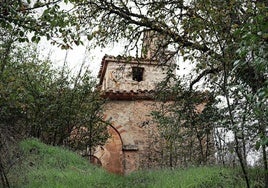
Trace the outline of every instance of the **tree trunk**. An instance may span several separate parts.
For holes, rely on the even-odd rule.
[[[3,188],[9,188],[10,187],[9,182],[6,175],[3,164],[1,159],[1,155],[0,158],[0,172],[1,180]]]
[[[227,88],[227,75],[226,62],[223,62],[224,77],[224,81],[222,89],[223,89],[224,95],[226,99],[227,103],[228,110],[229,116],[230,121],[233,128],[235,128],[234,118],[232,112],[231,106],[229,98],[229,94]],[[247,187],[248,188],[250,188],[249,179],[244,161],[242,155],[240,151],[238,138],[237,135],[237,130],[234,129],[235,145],[235,151],[238,157],[240,164],[241,167],[243,172],[244,177]]]
[[[268,187],[268,166],[267,159],[266,146],[264,145],[262,145],[262,151],[263,157],[264,171],[265,175],[264,173],[265,187]]]

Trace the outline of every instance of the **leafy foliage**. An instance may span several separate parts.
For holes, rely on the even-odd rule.
[[[1,0],[0,9],[0,28],[12,31],[14,36],[16,36],[16,40],[20,42],[36,42],[38,43],[41,39],[41,37],[46,37],[47,39],[52,41],[52,43],[57,44],[64,49],[70,48],[74,44],[78,45],[82,43],[76,29],[76,19],[73,15],[72,11],[65,8],[65,9],[60,6],[68,7],[66,0],[63,4],[61,0],[26,0],[10,0],[12,1]]]
[[[98,44],[104,45],[109,42],[116,42],[122,38],[130,41],[125,50],[139,48],[139,42],[144,33],[150,31],[155,35],[151,38],[159,37],[160,42],[156,45],[158,51],[164,51],[168,48],[174,51],[174,55],[183,56],[185,62],[192,62],[195,67],[193,77],[187,83],[183,90],[196,92],[197,84],[203,81],[203,86],[209,89],[218,98],[223,96],[226,101],[215,115],[220,120],[210,125],[217,130],[231,131],[234,136],[234,150],[244,173],[245,179],[249,188],[249,182],[247,174],[247,168],[246,155],[250,149],[249,145],[262,146],[263,164],[265,169],[268,169],[266,156],[267,120],[267,24],[267,1],[255,1],[233,0],[224,1],[216,0],[171,1],[159,0],[150,0],[146,1],[136,0],[123,1],[119,0],[112,1],[100,0],[75,0],[74,2],[77,6],[77,12],[81,21],[81,25],[86,31],[89,39],[95,39]],[[180,119],[182,114],[179,107],[175,107],[170,113],[176,114],[176,119]],[[190,111],[191,117],[184,117],[188,123],[193,118],[192,125],[198,116]],[[173,120],[163,117],[164,124],[172,125]],[[195,99],[185,97],[186,104]],[[266,186],[268,186],[268,172],[266,178]],[[177,120],[176,125],[180,126],[181,122]],[[167,125],[167,138],[170,132]],[[167,92],[171,88],[167,88],[162,91]]]
[[[265,186],[268,187],[268,166],[266,149],[267,143],[267,88],[268,84],[267,77],[267,1],[263,0],[256,1],[236,0],[194,0],[188,1],[168,0],[130,0],[126,1],[118,0],[64,0],[74,4],[74,12],[61,9],[58,0],[48,1],[40,1],[23,3],[23,1],[2,1],[0,6],[1,42],[1,79],[1,105],[1,117],[5,124],[30,126],[32,134],[38,137],[47,138],[50,143],[62,143],[65,137],[73,125],[77,107],[81,107],[87,97],[80,97],[92,92],[90,83],[86,81],[88,78],[71,79],[52,71],[44,65],[40,65],[47,70],[45,74],[54,79],[49,79],[41,74],[31,75],[32,72],[42,72],[40,67],[31,65],[29,69],[13,62],[9,57],[12,47],[12,40],[38,42],[41,36],[45,36],[66,49],[72,45],[81,43],[79,32],[87,36],[88,40],[93,40],[98,45],[104,46],[108,43],[124,39],[129,42],[125,50],[137,49],[137,57],[140,41],[146,31],[152,33],[152,38],[159,38],[153,58],[159,57],[158,53],[163,52],[167,49],[172,49],[171,56],[182,56],[186,63],[191,61],[195,68],[190,81],[185,79],[186,85],[183,87],[179,86],[182,78],[172,90],[179,91],[174,93],[176,106],[168,109],[172,119],[164,114],[156,114],[165,134],[167,140],[179,142],[182,134],[174,134],[177,130],[199,127],[202,131],[206,125],[216,130],[230,131],[233,135],[233,149],[242,168],[247,187],[250,186],[247,167],[247,155],[252,148],[261,149],[263,166],[265,170]],[[214,97],[223,98],[225,102],[220,106],[212,104],[204,111],[204,115],[199,114],[194,111],[197,98],[193,94],[199,93],[197,84],[201,82],[204,87],[210,90]],[[217,134],[219,154],[228,145],[221,134]],[[202,133],[197,128],[193,135],[198,139]],[[57,114],[61,114],[65,121],[59,121]],[[88,122],[92,121],[91,115],[80,117],[89,117]],[[166,63],[166,58],[162,58],[160,63]],[[26,114],[30,114],[35,119],[29,119]],[[163,88],[165,94],[171,88]],[[29,33],[33,35],[31,39],[27,37]],[[96,109],[89,105],[85,108]],[[25,71],[27,76],[17,69]],[[142,53],[146,53],[146,49],[142,49]],[[60,37],[62,41],[54,40]],[[212,119],[207,117],[216,117],[216,120]],[[86,134],[84,139],[90,138]],[[64,101],[69,101],[67,106]],[[40,9],[40,13],[34,11]],[[72,100],[77,98],[79,102]],[[52,88],[48,92],[47,88]],[[44,126],[48,128],[43,130]],[[50,121],[46,121],[48,117]]]
[[[11,126],[20,127],[28,134],[35,137],[40,138],[46,142],[54,145],[63,144],[69,136],[74,126],[79,127],[83,126],[93,129],[94,125],[98,125],[98,131],[105,130],[106,125],[103,121],[102,125],[97,124],[102,123],[101,116],[101,107],[103,102],[98,93],[94,90],[95,82],[87,70],[83,75],[79,75],[71,77],[67,70],[64,69],[59,71],[51,69],[51,62],[47,61],[43,62],[33,52],[31,48],[21,49],[16,50],[13,55],[14,59],[10,62],[3,72],[1,82],[2,93],[1,112],[1,122],[6,125],[10,124]],[[93,134],[92,137],[97,135],[99,134]]]
[[[89,71],[75,75],[70,74],[66,67],[59,70],[53,69],[49,59],[43,60],[36,53],[36,49],[31,46],[24,46],[13,49],[9,55],[7,61],[1,74],[0,89],[0,108],[1,152],[0,158],[3,172],[8,169],[17,161],[16,140],[25,137],[35,137],[40,139],[47,144],[68,146],[74,150],[79,150],[86,151],[88,147],[93,147],[100,144],[104,144],[108,136],[107,127],[107,123],[102,120],[102,106],[104,102],[97,90],[94,90],[96,82],[90,75]],[[73,132],[74,128],[82,128],[87,130],[85,135]],[[81,139],[72,138],[73,135],[77,136]],[[0,60],[0,65],[4,62]]]
[[[158,127],[161,135],[166,140],[165,145],[163,148],[164,161],[169,161],[168,166],[172,167],[177,166],[185,166],[206,164],[213,163],[212,157],[215,153],[213,141],[213,126],[216,117],[215,110],[216,109],[213,95],[208,92],[200,93],[202,92],[190,92],[186,90],[181,86],[177,80],[177,84],[168,92],[163,93],[160,91],[157,97],[158,100],[162,100],[168,96],[172,98],[172,102],[163,105],[160,111],[156,111],[152,113],[159,125]]]

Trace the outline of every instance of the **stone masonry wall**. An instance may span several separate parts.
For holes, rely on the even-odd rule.
[[[118,91],[127,91],[134,90],[132,91],[141,90],[154,90],[157,83],[161,82],[165,77],[166,75],[164,70],[160,67],[155,64],[142,64],[125,63],[113,62],[109,62],[106,72],[104,76],[102,87],[102,90],[106,90],[107,91],[111,90]],[[143,81],[139,82],[133,80],[132,77],[132,67],[138,67],[144,68]]]
[[[158,155],[157,148],[157,143],[154,143],[154,136],[157,132],[156,130],[156,126],[153,122],[151,115],[150,116],[151,111],[156,109],[160,104],[152,101],[141,101],[110,101],[106,104],[104,109],[106,117],[104,118],[111,121],[112,127],[117,133],[112,134],[112,136],[102,150],[106,152],[106,155],[102,154],[105,158],[100,157],[100,154],[96,154],[102,163],[103,167],[113,172],[113,170],[108,169],[119,169],[111,166],[118,166],[118,162],[117,159],[106,157],[111,156],[111,152],[118,148],[118,144],[114,144],[114,148],[111,147],[115,141],[118,142],[118,135],[120,136],[122,144],[122,150],[119,148],[117,152],[122,154],[119,158],[121,159],[123,168],[121,174],[127,174],[138,169],[142,169],[146,168],[153,167],[158,164],[152,159],[157,158],[155,155]],[[98,153],[99,151],[95,152]]]

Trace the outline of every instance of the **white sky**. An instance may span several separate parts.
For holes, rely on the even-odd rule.
[[[71,70],[75,72],[79,70],[81,65],[85,62],[84,66],[89,68],[91,71],[93,76],[97,77],[98,72],[100,67],[100,64],[102,59],[105,54],[109,55],[113,55],[116,56],[123,53],[123,45],[121,46],[119,45],[115,47],[116,46],[109,46],[106,48],[102,48],[98,47],[94,49],[90,49],[89,45],[86,45],[86,41],[84,46],[80,45],[81,46],[73,46],[72,49],[67,50],[63,50],[59,47],[52,45],[48,41],[42,40],[38,46],[41,54],[45,57],[50,56],[50,58],[56,67],[60,67],[63,66],[66,56],[66,61],[68,66]]]
[[[74,49],[64,50],[63,50],[55,45],[53,45],[48,41],[44,39],[41,39],[40,43],[38,44],[39,50],[42,56],[46,57],[45,58],[49,55],[55,67],[59,67],[63,66],[66,56],[66,61],[68,66],[71,70],[75,72],[79,71],[80,67],[85,61],[84,66],[89,68],[91,71],[93,76],[97,77],[98,72],[100,67],[100,64],[102,59],[105,54],[112,55],[116,56],[123,53],[123,45],[121,46],[119,45],[115,47],[111,45],[106,48],[102,48],[98,47],[99,48],[90,49],[87,44],[88,44],[87,40],[84,41],[84,46],[80,45],[81,46],[77,46],[75,45],[71,47]],[[72,4],[65,4],[63,1],[60,5],[62,9],[70,10],[72,8]],[[37,14],[42,13],[43,9],[39,9],[41,10],[37,10]],[[33,0],[32,5],[37,1]]]
[[[62,67],[66,57],[66,62],[68,66],[73,73],[77,73],[84,62],[84,70],[87,66],[93,75],[91,76],[97,77],[100,67],[101,61],[105,54],[114,56],[123,55],[125,50],[123,42],[113,45],[109,45],[105,48],[97,47],[93,49],[89,46],[87,41],[84,42],[85,46],[79,45],[81,46],[72,46],[72,49],[66,50],[62,50],[61,48],[54,45],[50,44],[50,42],[42,39],[38,45],[41,55],[45,57],[45,59],[49,55],[53,63],[56,68]],[[191,71],[194,67],[194,65],[188,62],[184,62],[182,56],[178,60],[179,66],[179,70],[176,70],[176,73],[180,76],[187,76]]]
[[[85,46],[72,46],[73,49],[67,50],[63,50],[56,46],[51,45],[49,41],[41,40],[39,47],[41,54],[46,57],[50,54],[50,57],[55,66],[55,67],[59,67],[63,65],[67,52],[67,59],[66,57],[68,67],[75,72],[78,71],[82,63],[85,62],[84,66],[88,66],[91,71],[93,76],[97,77],[98,72],[100,67],[101,60],[105,54],[115,56],[119,55],[123,55],[124,50],[124,46],[123,42],[113,46],[111,45],[106,48],[102,48],[98,47],[93,49],[89,49],[86,41],[84,42]],[[180,69],[176,72],[182,76],[189,73],[193,67],[193,65],[191,65],[187,62],[183,62],[182,58],[179,58],[179,65]],[[62,9],[70,10],[72,8],[72,4],[66,4],[62,2],[60,5]],[[42,9],[38,11],[42,12]],[[34,2],[36,1],[31,1]]]

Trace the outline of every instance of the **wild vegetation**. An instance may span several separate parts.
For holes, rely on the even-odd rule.
[[[12,187],[82,187],[117,187],[153,187],[151,188],[160,187],[188,187],[192,188],[197,187],[244,187],[245,183],[237,170],[228,168],[216,167],[203,167],[174,170],[153,170],[136,172],[125,177],[118,175],[110,174],[103,170],[95,166],[90,165],[87,160],[76,154],[60,147],[54,147],[46,145],[35,139],[29,139],[20,143],[20,152],[22,152],[19,164],[10,169],[9,177]],[[251,183],[258,187],[257,180]],[[257,178],[258,173],[253,176]]]
[[[168,49],[173,52],[166,58],[161,58],[161,63],[165,64],[170,58],[174,58],[179,63],[180,59],[194,67],[189,75],[178,77],[169,70],[167,78],[159,88],[159,100],[166,100],[163,94],[169,93],[176,98],[175,104],[162,111],[154,113],[164,137],[168,139],[167,144],[163,150],[170,161],[169,166],[173,166],[181,147],[189,148],[184,156],[187,162],[186,166],[207,164],[208,153],[215,152],[217,159],[216,163],[224,165],[239,164],[241,168],[246,187],[252,187],[254,180],[248,162],[249,153],[260,152],[261,175],[264,187],[268,187],[267,137],[268,113],[267,105],[268,91],[267,71],[268,39],[267,1],[263,0],[256,1],[238,0],[192,0],[188,1],[174,0],[130,0],[126,1],[118,0],[36,0],[14,0],[8,1],[0,0],[0,55],[0,93],[1,97],[0,132],[1,140],[0,173],[2,185],[8,187],[7,171],[17,160],[16,149],[12,149],[9,143],[16,143],[17,137],[30,136],[35,136],[50,144],[59,145],[66,143],[74,125],[79,127],[87,125],[90,135],[85,135],[86,141],[79,142],[85,147],[104,142],[107,135],[102,135],[105,125],[101,120],[101,106],[103,102],[94,90],[94,84],[88,74],[80,74],[76,77],[70,77],[65,66],[61,71],[52,70],[50,60],[40,61],[36,53],[29,49],[25,50],[18,47],[21,42],[33,42],[38,43],[42,36],[64,49],[70,48],[74,45],[82,44],[81,37],[85,36],[97,46],[104,46],[109,43],[115,43],[121,40],[127,41],[125,55],[129,55],[131,51],[136,51],[135,57],[141,56],[140,43],[145,32],[150,32],[161,40],[155,40],[155,53],[153,58],[166,57],[164,52]],[[191,145],[182,145],[185,138],[196,139],[202,143],[208,133],[212,133],[215,144],[215,151],[209,151],[201,145],[197,149],[201,157],[189,159]],[[195,93],[204,93],[204,89],[208,90],[204,114],[196,113],[193,102],[199,102],[203,96]],[[63,2],[69,3],[69,9],[62,9]],[[176,83],[173,88],[166,87],[170,81]],[[227,142],[227,135],[232,135],[232,139]],[[77,147],[78,143],[68,142]],[[180,69],[180,65],[175,68]]]
[[[104,144],[108,137],[107,128],[107,122],[103,121],[102,114],[102,106],[105,102],[100,96],[99,92],[95,90],[96,82],[90,75],[90,73],[85,67],[81,67],[80,72],[76,75],[70,74],[68,68],[64,67],[58,70],[52,67],[52,62],[48,59],[42,59],[36,52],[36,47],[24,45],[13,47],[20,44],[13,42],[11,51],[7,55],[6,59],[1,59],[0,63],[7,62],[3,68],[0,77],[0,92],[1,98],[0,109],[0,138],[1,146],[0,151],[1,175],[3,187],[8,186],[7,172],[12,166],[16,164],[19,156],[16,144],[19,140],[29,137],[33,137],[38,138],[45,143],[53,145],[64,145],[73,150],[84,151],[88,150],[88,153],[83,153],[83,155],[91,155],[90,151],[95,145]]]
[[[105,44],[109,42],[116,42],[122,38],[130,42],[126,46],[126,53],[131,49],[140,49],[139,42],[145,32],[152,32],[155,38],[161,38],[155,41],[155,53],[153,58],[160,58],[161,63],[167,63],[165,53],[166,49],[172,50],[174,59],[176,56],[184,58],[184,63],[191,63],[194,67],[192,73],[187,77],[178,78],[170,72],[160,91],[164,93],[171,92],[173,96],[182,97],[175,108],[169,108],[171,113],[158,114],[158,120],[164,123],[163,134],[175,133],[167,130],[172,126],[176,132],[184,131],[186,126],[190,128],[189,134],[184,135],[183,140],[193,137],[200,140],[207,133],[201,133],[198,127],[205,118],[208,127],[214,132],[217,148],[216,153],[219,158],[218,163],[228,164],[227,160],[234,150],[238,162],[242,170],[247,187],[251,187],[247,159],[249,151],[261,151],[262,165],[266,172],[263,175],[266,187],[268,186],[267,159],[266,147],[267,143],[267,83],[267,46],[267,1],[250,1],[236,0],[222,1],[218,0],[178,1],[153,0],[145,1],[134,0],[126,1],[97,1],[79,0],[74,2],[77,6],[78,13],[81,26],[86,29],[88,36],[100,44]],[[191,100],[196,100],[193,94],[198,91],[202,91],[205,87],[216,101],[208,104],[206,108],[210,111],[206,118],[199,117],[191,104]],[[170,143],[178,143],[179,135],[172,136],[166,135],[169,139],[175,139],[168,143],[167,148],[174,148]],[[227,133],[232,134],[233,139],[227,143],[225,138]],[[178,84],[173,88],[163,86],[170,86],[169,81],[174,81]],[[180,111],[181,100],[187,108]],[[201,159],[193,159],[203,163],[205,158]],[[216,102],[222,102],[219,106]],[[177,91],[182,91],[179,95]]]

